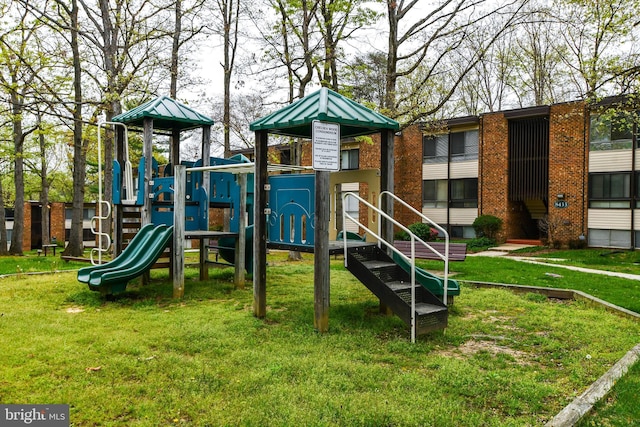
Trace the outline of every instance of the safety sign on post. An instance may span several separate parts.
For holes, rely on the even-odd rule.
[[[339,124],[322,122],[317,120],[312,122],[313,169],[321,171],[340,171],[340,128]]]

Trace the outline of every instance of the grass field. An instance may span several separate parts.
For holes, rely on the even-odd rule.
[[[633,311],[640,313],[640,281],[630,280],[621,278],[590,274],[568,270],[560,267],[541,265],[533,265],[514,261],[506,257],[478,257],[468,256],[464,262],[450,262],[450,271],[455,274],[455,278],[461,280],[489,282],[570,289],[579,290]],[[621,252],[617,255],[611,255],[605,258],[590,253],[602,253],[598,250],[590,251],[577,251],[573,254],[567,251],[543,255],[555,258],[560,254],[565,261],[561,262],[568,265],[582,266],[589,268],[640,274],[640,266],[628,262],[629,253],[634,255],[639,252]],[[441,269],[442,262],[428,261],[422,261],[417,264],[425,268],[436,270]],[[584,262],[589,259],[593,259],[607,263],[598,264]],[[560,263],[554,259],[553,263]],[[617,264],[616,259],[620,260]]]
[[[0,279],[0,346],[3,362],[0,366],[0,403],[69,403],[73,425],[268,425],[531,426],[544,424],[640,340],[640,324],[579,302],[548,301],[537,294],[516,295],[506,291],[465,287],[452,310],[447,330],[424,336],[411,345],[408,329],[398,318],[378,315],[378,301],[342,267],[341,260],[332,261],[330,331],[322,336],[313,331],[313,265],[310,255],[301,262],[287,262],[281,253],[269,256],[267,296],[268,312],[266,320],[252,317],[252,289],[234,289],[231,270],[212,270],[210,283],[199,283],[196,271],[188,270],[184,300],[173,300],[166,270],[152,272],[153,283],[144,288],[134,285],[118,299],[106,300],[76,281],[74,272],[37,276],[21,275]],[[633,308],[638,303],[608,288],[623,287],[628,294],[634,292],[634,284],[616,282],[613,286],[584,274],[549,280],[544,266],[531,266],[508,260],[469,259],[453,265],[460,279],[508,282],[519,277],[520,284],[602,287],[602,292]],[[620,425],[629,414],[604,403],[587,425]],[[628,389],[616,387],[611,402],[628,402],[634,412],[636,380]]]

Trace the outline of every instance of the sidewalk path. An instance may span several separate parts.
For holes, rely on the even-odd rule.
[[[631,280],[640,280],[640,275],[627,273],[607,271],[567,265],[557,264],[546,262],[536,261],[529,257],[508,257],[518,261],[532,264],[552,266],[580,272],[604,275],[623,278]]]

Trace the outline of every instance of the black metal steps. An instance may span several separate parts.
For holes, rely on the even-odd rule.
[[[410,274],[400,267],[396,262],[377,246],[350,247],[347,252],[347,269],[370,290],[388,307],[409,326],[411,326],[411,295],[412,291]],[[415,304],[416,336],[435,330],[446,328],[448,320],[448,309],[436,296],[420,285],[415,284]]]

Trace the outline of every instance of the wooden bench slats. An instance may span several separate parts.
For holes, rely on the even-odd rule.
[[[466,244],[462,243],[449,243],[449,261],[463,261],[466,257]],[[420,243],[417,243],[415,247],[415,254],[416,258],[424,259],[441,260],[439,256]],[[399,241],[394,241],[394,246],[405,255],[409,257],[411,256],[411,241]],[[426,242],[432,247],[440,253],[444,253],[445,249],[445,242]]]

